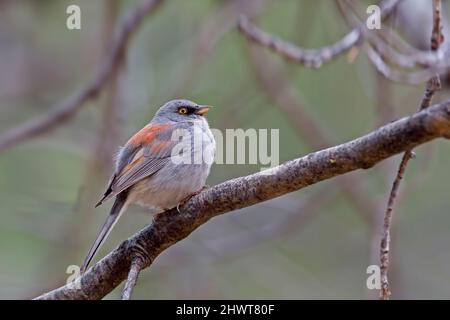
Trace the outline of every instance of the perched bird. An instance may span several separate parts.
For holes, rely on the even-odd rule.
[[[148,208],[155,214],[174,207],[203,188],[210,170],[214,158],[215,146],[215,140],[204,115],[209,111],[210,107],[200,105],[188,100],[172,100],[163,105],[157,112],[151,122],[129,139],[125,146],[121,148],[116,158],[115,170],[103,196],[96,206],[115,196],[115,201],[105,222],[98,234],[81,268],[81,272],[85,271],[94,256],[109,234],[116,222],[130,204],[135,203]]]

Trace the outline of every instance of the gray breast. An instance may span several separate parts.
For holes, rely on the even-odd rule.
[[[174,207],[181,201],[189,195],[198,191],[205,185],[214,158],[215,146],[215,140],[206,120],[202,117],[202,121],[198,122],[196,126],[189,125],[184,127],[190,132],[192,140],[190,153],[191,152],[191,160],[200,159],[203,161],[195,163],[193,160],[190,164],[183,164],[175,163],[171,161],[161,169],[154,175],[144,179],[133,186],[133,192],[129,195],[133,198],[130,201],[152,209],[155,211],[160,211]]]

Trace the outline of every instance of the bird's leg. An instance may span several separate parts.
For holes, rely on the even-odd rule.
[[[205,185],[199,190],[189,195],[180,201],[180,202],[176,207],[176,208],[179,214],[180,212],[179,207],[183,205],[188,202],[191,198],[199,194],[205,190],[209,188],[209,186]]]
[[[158,219],[159,216],[163,214],[167,211],[171,209],[168,208],[162,208],[161,211],[154,214],[153,215],[152,222],[153,222],[157,219]]]

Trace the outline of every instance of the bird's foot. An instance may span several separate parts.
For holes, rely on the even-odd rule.
[[[181,213],[180,208],[179,210],[180,206],[181,206],[185,204],[193,197],[199,194],[205,190],[209,188],[210,187],[205,185],[199,190],[189,195],[180,201],[180,202],[176,207],[178,213]]]

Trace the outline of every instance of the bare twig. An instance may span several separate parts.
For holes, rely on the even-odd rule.
[[[409,161],[413,156],[412,148],[406,150],[403,156],[395,179],[391,190],[385,215],[383,225],[383,230],[380,248],[380,259],[381,283],[380,298],[384,300],[388,300],[391,294],[389,287],[388,273],[389,265],[390,241],[391,237],[390,235],[392,220],[393,208],[400,184]],[[433,0],[433,26],[431,40],[431,50],[436,51],[441,43],[442,39],[440,20],[441,6],[441,0]],[[439,75],[434,75],[427,83],[424,95],[419,109],[422,110],[429,107],[433,96],[436,90],[440,89],[440,84]]]
[[[116,249],[91,268],[76,281],[79,286],[67,285],[40,296],[38,299],[100,299],[121,283],[127,276],[137,248],[145,257],[143,268],[150,266],[160,253],[185,238],[197,228],[212,218],[224,213],[259,203],[303,188],[321,181],[359,169],[368,169],[384,159],[439,137],[450,136],[450,100],[408,117],[398,120],[368,134],[349,142],[310,154],[288,162],[264,172],[259,172],[251,175],[230,180],[208,189],[193,197],[180,207],[180,212],[175,208],[155,216],[153,223],[125,241]]]
[[[87,86],[75,93],[65,100],[55,105],[49,113],[42,117],[34,119],[10,130],[0,137],[0,153],[15,145],[38,135],[49,131],[62,124],[72,118],[87,101],[96,98],[110,79],[120,65],[119,61],[123,59],[128,42],[146,16],[154,11],[164,0],[145,0],[140,3],[131,13],[124,18],[111,42],[103,63],[99,68],[97,73]]]
[[[391,68],[383,59],[378,52],[368,45],[365,49],[368,57],[377,70],[379,72],[388,79],[393,81],[398,82],[415,85],[421,84],[429,79],[437,73],[450,66],[448,61],[444,61],[444,63],[440,64],[434,65],[428,68],[415,71],[408,72]]]
[[[137,281],[138,276],[144,264],[142,260],[138,258],[137,258],[132,261],[130,269],[128,275],[122,294],[122,300],[130,300],[131,298],[132,293]]]
[[[330,61],[348,50],[359,43],[362,39],[362,32],[365,28],[364,23],[347,34],[342,39],[331,45],[316,49],[309,49],[298,47],[293,44],[268,33],[250,23],[247,17],[241,16],[239,20],[239,30],[250,40],[260,45],[271,49],[286,59],[294,61],[313,68],[319,68],[325,63]],[[399,0],[386,0],[381,2],[382,12],[382,16],[385,17],[394,9]]]
[[[186,69],[180,77],[178,82],[175,86],[175,89],[169,88],[170,92],[166,96],[174,97],[172,96],[180,97],[185,96],[187,92],[191,89],[196,82],[192,80],[192,74],[199,73],[207,58],[225,35],[235,28],[235,22],[239,14],[244,14],[250,17],[257,15],[266,8],[267,0],[257,0],[255,1],[241,0],[222,1],[222,6],[213,12],[210,16],[206,17],[203,23],[198,26],[198,35],[193,41],[193,51],[191,61],[187,64]]]
[[[406,42],[399,36],[393,32],[388,33],[386,30],[391,30],[388,28],[384,27],[379,30],[376,29],[372,30],[365,28],[360,28],[362,35],[367,41],[384,59],[388,60],[395,65],[407,69],[413,68],[417,66],[421,66],[438,68],[442,68],[442,64],[445,64],[443,52],[429,51],[425,51],[414,48]],[[347,22],[352,26],[356,27],[361,26],[364,20],[358,16],[356,6],[351,2],[353,1],[338,0],[339,7]],[[342,7],[342,2],[347,3],[348,10]],[[388,36],[394,40],[390,44]]]
[[[370,46],[365,46],[364,49],[371,63],[375,66],[376,70],[386,78],[392,81],[413,84],[419,84],[429,79],[429,74],[433,74],[436,72],[430,72],[427,70],[422,70],[414,72],[414,74],[404,72],[392,69],[384,60],[382,56],[373,48]]]
[[[408,49],[409,55],[405,55],[396,51],[394,47],[387,44],[382,37],[378,37],[376,33],[367,30],[364,24],[358,21],[359,25],[340,40],[332,45],[316,49],[310,49],[302,48],[268,33],[257,27],[250,22],[247,17],[241,16],[239,20],[239,29],[249,40],[262,46],[267,47],[287,59],[304,65],[308,67],[318,68],[357,45],[361,44],[364,37],[368,38],[370,45],[365,46],[365,50],[370,60],[381,74],[392,81],[401,82],[411,84],[420,84],[426,81],[433,75],[443,69],[450,67],[450,62],[443,59],[442,53],[438,54],[421,51],[408,46],[403,42],[402,47]],[[383,18],[387,17],[394,9],[398,1],[382,1],[381,4]],[[397,65],[404,68],[412,68],[418,65],[423,65],[428,68],[418,70],[408,71],[394,69],[383,60],[387,59]]]
[[[289,42],[288,42],[269,34],[261,29],[250,23],[247,17],[241,16],[239,20],[239,29],[249,40],[271,49],[285,58],[312,68],[317,68],[321,67],[323,63],[329,62],[339,55],[351,48],[360,40],[360,34],[357,30],[353,30],[336,43],[332,45],[316,49],[307,49],[298,47]]]

